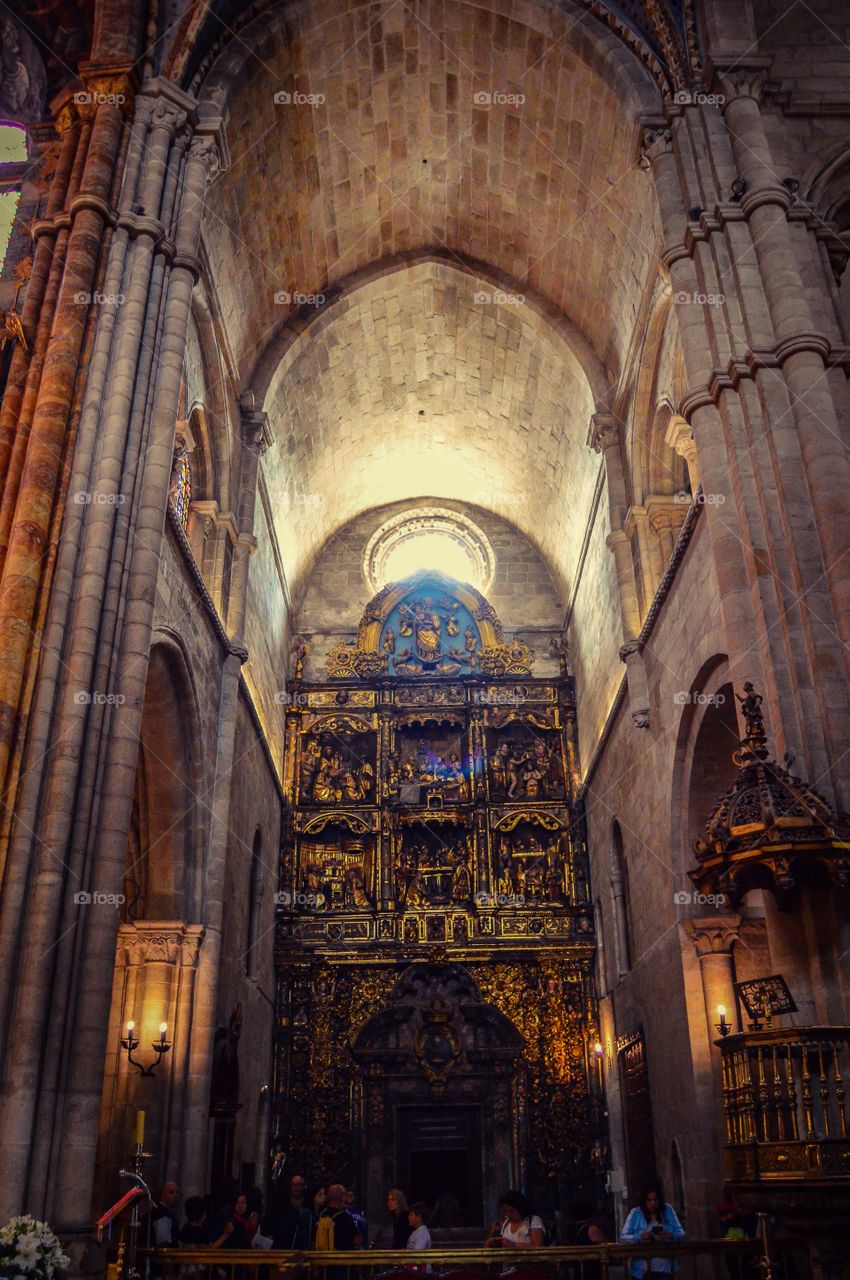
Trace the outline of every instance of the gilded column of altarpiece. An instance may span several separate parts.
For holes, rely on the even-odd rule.
[[[406,1155],[403,1127],[412,1114],[463,1114],[479,1137],[483,1168],[472,1182],[486,1207],[498,1193],[498,1179],[523,1184],[551,1203],[592,1176],[591,1155],[599,1114],[596,1073],[588,1058],[597,1027],[591,977],[594,938],[583,821],[576,799],[577,767],[574,690],[570,675],[541,680],[532,676],[533,653],[524,645],[506,643],[492,607],[471,589],[434,575],[387,588],[367,608],[356,643],[330,653],[327,680],[293,682],[287,721],[288,822],[282,851],[277,931],[276,1139],[288,1166],[315,1178],[354,1179],[371,1190],[397,1184]]]

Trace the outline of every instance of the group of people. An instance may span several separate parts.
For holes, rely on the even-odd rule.
[[[420,1250],[432,1247],[426,1220],[430,1211],[423,1201],[408,1206],[403,1192],[395,1188],[388,1193],[386,1203],[392,1224],[370,1243],[369,1226],[355,1190],[338,1183],[308,1187],[305,1177],[295,1174],[290,1180],[287,1194],[276,1198],[264,1212],[262,1192],[257,1189],[248,1192],[236,1191],[216,1202],[210,1197],[190,1196],[184,1203],[185,1218],[181,1225],[175,1212],[180,1191],[176,1183],[168,1180],[160,1190],[149,1215],[152,1247],[192,1247],[232,1249],[256,1248],[303,1251],[313,1249],[341,1251],[367,1249],[372,1245],[386,1248]]]
[[[205,1248],[346,1251],[373,1247],[420,1252],[432,1248],[428,1222],[435,1219],[426,1202],[418,1201],[408,1206],[404,1193],[396,1187],[387,1193],[386,1204],[389,1225],[382,1227],[370,1241],[369,1226],[355,1190],[338,1183],[308,1187],[304,1177],[296,1173],[264,1213],[261,1191],[235,1192],[221,1205],[196,1196],[185,1200],[185,1221],[178,1226],[175,1210],[179,1191],[175,1182],[165,1183],[150,1213],[151,1243],[156,1247],[201,1247]],[[659,1181],[648,1184],[620,1230],[620,1242],[641,1246],[673,1243],[686,1235],[674,1208],[666,1201]],[[485,1245],[516,1250],[541,1248],[550,1241],[549,1231],[525,1195],[513,1188],[500,1196],[499,1215],[487,1234]],[[573,1209],[573,1223],[568,1244],[591,1246],[607,1243],[604,1229],[589,1205],[578,1202]],[[631,1280],[672,1272],[675,1268],[669,1256],[632,1258],[628,1269]],[[754,1233],[754,1224],[743,1220],[734,1204],[718,1205],[718,1213],[729,1237],[740,1239]],[[599,1262],[584,1263],[583,1280],[596,1280],[601,1271]],[[415,1269],[429,1273],[431,1268],[424,1262]]]

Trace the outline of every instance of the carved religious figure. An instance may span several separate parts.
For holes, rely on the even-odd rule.
[[[507,793],[508,781],[508,762],[510,755],[510,748],[508,742],[500,742],[490,760],[491,783],[493,792],[498,795],[503,795]]]
[[[470,874],[465,857],[461,852],[455,850],[449,855],[453,865],[451,888],[451,900],[456,903],[466,903],[471,896],[472,887]]]

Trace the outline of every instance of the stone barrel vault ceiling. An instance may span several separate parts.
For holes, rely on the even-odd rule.
[[[442,248],[478,260],[548,299],[581,329],[616,376],[637,304],[637,294],[656,249],[649,179],[637,168],[637,111],[658,105],[658,97],[633,56],[593,18],[576,7],[545,7],[518,0],[482,7],[451,0],[393,0],[371,4],[339,3],[287,6],[244,30],[209,76],[202,95],[226,109],[231,165],[212,188],[205,237],[223,294],[234,349],[243,373],[252,369],[271,333],[285,321],[275,294],[315,294],[368,265],[401,252]],[[481,102],[485,94],[523,96],[523,103]],[[317,101],[274,103],[280,94],[314,96]]]
[[[648,176],[637,167],[637,113],[657,107],[658,93],[631,53],[578,5],[499,0],[482,6],[450,0],[339,1],[278,7],[249,24],[225,47],[200,87],[201,98],[225,113],[231,162],[212,187],[204,241],[243,387],[259,390],[278,440],[265,465],[291,588],[335,529],[367,507],[404,498],[449,498],[474,502],[515,522],[541,548],[566,592],[578,556],[599,463],[585,444],[594,402],[582,366],[599,394],[619,378],[642,293],[656,265],[657,230]],[[475,301],[496,283],[509,296],[534,297],[537,305]],[[315,294],[332,299],[322,310],[309,306]],[[475,281],[468,264],[478,264],[486,280]]]
[[[364,509],[395,499],[429,497],[467,501],[500,514],[527,532],[567,582],[574,560],[571,549],[580,544],[599,461],[584,444],[593,404],[588,381],[562,336],[528,302],[493,302],[494,286],[443,262],[426,261],[379,277],[334,304],[288,347],[266,399],[278,436],[265,464],[293,588],[314,554],[337,528]]]

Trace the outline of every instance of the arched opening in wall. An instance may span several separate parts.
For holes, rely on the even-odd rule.
[[[692,849],[693,841],[702,831],[708,818],[725,789],[733,782],[737,772],[731,758],[738,745],[739,734],[732,683],[724,683],[713,694],[695,695],[706,700],[694,746],[687,793],[687,836],[686,853]]]
[[[185,919],[195,913],[186,909],[194,899],[192,879],[193,819],[194,799],[191,761],[192,749],[188,731],[192,718],[187,713],[184,690],[175,667],[177,661],[165,646],[155,646],[151,653],[142,720],[130,837],[125,872],[124,918],[128,921]]]
[[[256,977],[259,969],[259,946],[261,913],[263,894],[262,835],[259,826],[253,839],[249,885],[248,921],[245,955],[245,969],[248,977]]]
[[[613,912],[614,916],[618,974],[622,976],[631,971],[633,955],[633,936],[630,901],[628,868],[625,855],[624,844],[620,823],[615,819],[612,825],[611,848],[611,885]]]
[[[140,731],[135,788],[124,873],[123,902],[117,942],[108,1043],[101,1106],[96,1194],[104,1204],[130,1144],[136,1110],[146,1111],[145,1145],[160,1157],[154,1179],[178,1169],[183,1138],[183,1099],[186,1081],[195,974],[203,928],[193,922],[200,913],[200,882],[196,871],[202,835],[196,800],[199,790],[197,718],[192,686],[182,653],[174,643],[160,642],[151,650]],[[153,1043],[163,1039],[170,1045],[152,1077],[143,1076],[130,1055],[144,1068],[155,1062]]]

